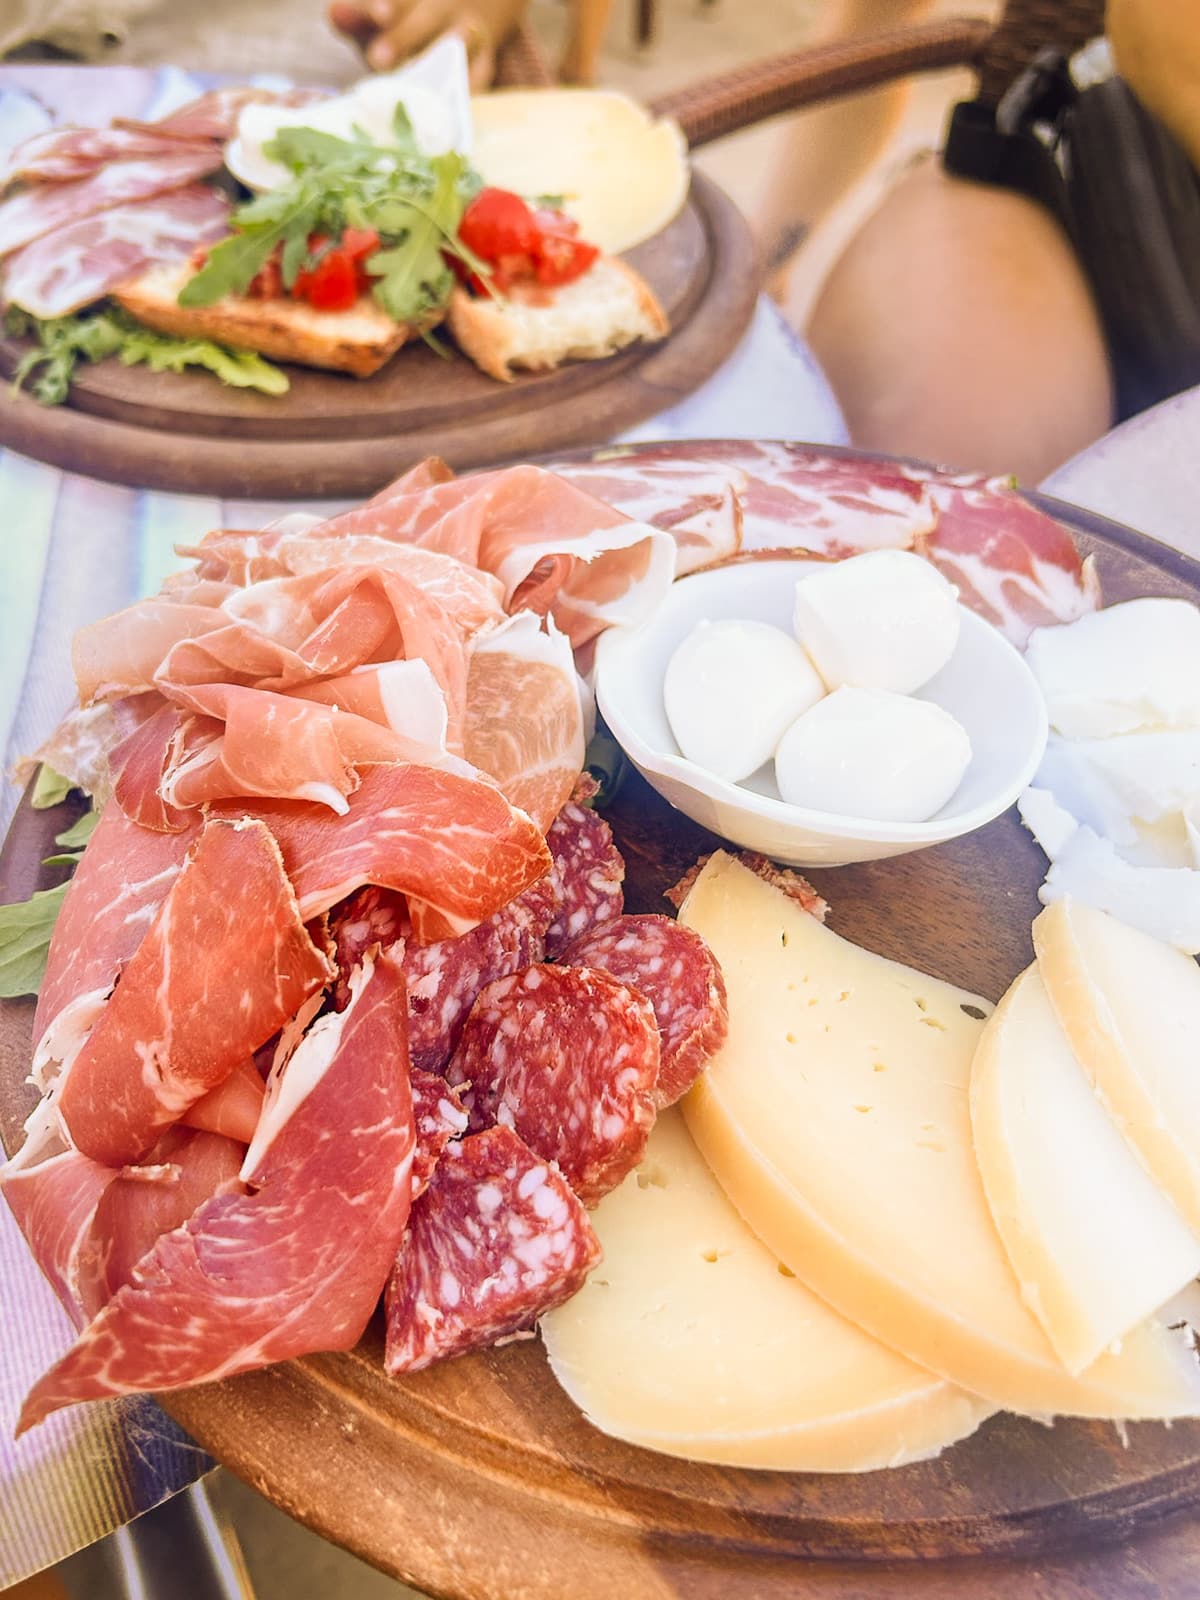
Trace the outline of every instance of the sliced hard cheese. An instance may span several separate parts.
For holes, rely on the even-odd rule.
[[[1081,1064],[1115,1122],[1194,1231],[1200,1231],[1200,968],[1192,957],[1079,901],[1064,897],[1042,912],[1032,926],[1038,965],[1057,1016]]]
[[[1027,1303],[1069,1371],[1079,1372],[1200,1274],[1200,1243],[1142,1165],[1102,1107],[1060,1027],[1035,966],[1018,977],[985,1027],[971,1069],[970,1100],[975,1149],[991,1212]]]
[[[472,99],[475,134],[473,164],[488,185],[516,191],[530,199],[549,195],[579,222],[582,237],[609,254],[619,254],[657,233],[671,221],[685,201],[690,181],[685,142],[675,122],[653,120],[645,108],[617,92],[580,89],[503,90]]]
[[[722,965],[729,996],[728,1042],[683,1103],[688,1127],[730,1199],[766,1245],[834,1308],[917,1363],[1007,1408],[1038,1414],[1164,1417],[1200,1413],[1200,1371],[1185,1337],[1146,1323],[1077,1378],[1067,1374],[1021,1296],[990,1214],[973,1153],[967,1097],[970,1067],[987,1001],[862,950],[825,929],[783,894],[721,852],[700,873],[679,917],[705,937]]]
[[[804,1471],[864,1471],[922,1459],[972,1432],[993,1408],[907,1361],[847,1322],[787,1273],[738,1217],[701,1159],[676,1110],[659,1116],[641,1166],[590,1215],[604,1249],[603,1261],[576,1297],[541,1320],[552,1370],[595,1427],[629,1442],[674,1455],[746,1467]]]

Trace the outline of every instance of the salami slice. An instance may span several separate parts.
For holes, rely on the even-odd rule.
[[[464,1086],[463,1099],[474,1131],[496,1123],[514,1128],[541,1158],[555,1162],[584,1205],[594,1205],[638,1164],[655,1118],[653,1093],[659,1070],[659,1035],[650,1001],[606,973],[585,968],[537,965],[488,985],[476,999],[446,1073],[450,1084]]]
[[[572,1297],[603,1253],[582,1206],[559,1174],[537,1157],[511,1129],[497,1126],[447,1147],[428,1189],[416,1203],[386,1291],[386,1369],[392,1374],[418,1371],[444,1359],[489,1346],[532,1327],[538,1317]]]
[[[556,959],[567,945],[591,929],[622,914],[625,863],[616,847],[608,824],[584,802],[597,792],[595,781],[586,774],[580,781],[571,800],[560,810],[546,837],[552,858],[551,877],[559,903],[546,934],[546,959]]]
[[[427,1188],[440,1158],[450,1140],[460,1138],[466,1132],[469,1120],[458,1093],[439,1075],[414,1069],[410,1075],[416,1142],[412,1172],[412,1196],[414,1200]]]
[[[392,948],[408,984],[410,1056],[414,1066],[431,1073],[441,1073],[452,1055],[468,1013],[484,985],[544,959],[546,932],[558,904],[556,887],[547,875],[479,926],[460,937],[418,946],[413,941],[402,895],[373,887],[356,892],[335,919],[339,975],[335,1001],[340,1009],[348,992],[349,977],[367,948],[375,942],[388,949],[403,939],[403,952]]]
[[[660,1069],[652,1097],[658,1110],[673,1104],[685,1093],[723,1042],[728,1028],[728,1010],[723,976],[712,952],[697,932],[661,915],[624,915],[582,936],[563,953],[564,964],[599,969],[646,996],[652,1005],[660,1035]]]

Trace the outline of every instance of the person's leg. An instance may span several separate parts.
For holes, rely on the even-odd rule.
[[[789,121],[768,189],[754,220],[770,268],[779,268],[801,237],[870,166],[896,127],[906,102],[907,84],[899,83],[796,115]],[[925,20],[934,0],[827,0],[817,43],[858,34],[869,34]]]
[[[807,335],[844,410],[853,440],[863,446],[996,473],[1013,473],[1031,485],[1106,430],[1113,417],[1112,387],[1102,332],[1086,280],[1062,229],[1039,205],[1016,194],[949,177],[932,158],[904,176],[853,238],[829,275],[814,308]]]

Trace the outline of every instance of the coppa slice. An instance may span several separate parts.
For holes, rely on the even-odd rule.
[[[905,1360],[841,1317],[785,1270],[738,1216],[698,1154],[677,1110],[659,1117],[640,1167],[591,1214],[604,1262],[574,1298],[542,1319],[542,1334],[556,1377],[595,1427],[634,1444],[695,1460],[789,1471],[864,1471],[923,1459],[970,1433],[994,1408]]]
[[[1069,1371],[1079,1372],[1200,1274],[1200,1238],[1191,1232],[1104,1111],[1058,1023],[1036,966],[1017,978],[984,1029],[971,1069],[970,1100],[975,1149],[988,1202],[1025,1300]]]
[[[722,966],[729,998],[730,1036],[683,1103],[688,1127],[730,1199],[761,1239],[815,1292],[872,1335],[955,1383],[1015,1411],[1125,1417],[1177,1416],[1200,1413],[1200,1370],[1186,1337],[1147,1323],[1077,1377],[1067,1374],[1021,1295],[989,1211],[973,1152],[967,1100],[969,1071],[989,1002],[945,983],[859,949],[821,926],[792,900],[727,855],[717,853],[696,880],[679,916],[704,936]]]
[[[1193,1230],[1200,1231],[1200,1071],[1196,1070],[1200,1029],[1200,968],[1192,957],[1083,903],[1066,898],[1047,907],[1032,924],[1039,969],[1059,1020],[1081,1064],[1113,1120]]]

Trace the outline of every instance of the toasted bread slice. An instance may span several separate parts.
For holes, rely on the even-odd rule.
[[[484,372],[501,381],[511,381],[514,369],[543,370],[559,366],[567,360],[604,358],[639,340],[656,341],[669,333],[669,323],[651,289],[634,270],[615,257],[602,256],[576,281],[553,289],[519,289],[500,301],[487,295],[473,296],[461,286],[452,292],[446,323],[459,346]]]
[[[354,307],[344,311],[318,311],[301,300],[228,296],[207,307],[185,307],[178,305],[178,294],[195,270],[189,264],[157,266],[113,292],[113,298],[141,323],[159,332],[210,339],[233,348],[251,350],[280,360],[347,372],[359,377],[371,377],[418,330],[409,324],[396,322],[369,296],[361,296]]]

